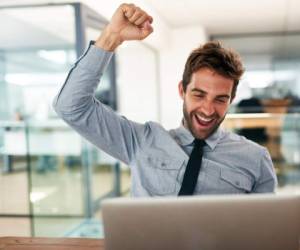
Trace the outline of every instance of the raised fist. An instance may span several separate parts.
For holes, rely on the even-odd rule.
[[[153,20],[151,16],[141,9],[133,4],[123,4],[119,6],[119,7],[113,15],[109,24],[107,28],[110,32],[119,34],[121,41],[132,40],[141,40],[145,38],[152,33],[153,29],[151,25]]]
[[[113,15],[109,23],[103,31],[101,35],[97,40],[95,45],[103,49],[107,50],[112,51],[120,45],[123,41],[132,40],[142,40],[154,31],[151,25],[153,18],[144,11],[138,7],[132,4],[121,4],[118,8]]]

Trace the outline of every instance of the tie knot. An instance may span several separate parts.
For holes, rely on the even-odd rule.
[[[206,145],[206,144],[205,140],[199,139],[195,139],[194,141],[194,145],[198,147],[202,147]]]

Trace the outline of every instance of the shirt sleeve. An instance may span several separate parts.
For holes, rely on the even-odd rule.
[[[64,84],[53,102],[53,107],[57,114],[67,123],[81,135],[96,146],[111,155],[127,164],[131,163],[142,144],[146,141],[150,128],[149,123],[141,124],[131,121],[113,111],[111,108],[98,101],[94,96],[95,91],[106,68],[109,63],[113,53],[101,49],[94,46],[91,42],[87,50],[70,71]]]
[[[260,176],[253,190],[254,193],[268,193],[275,192],[278,183],[276,173],[269,152],[265,149],[264,148],[262,157],[260,163]]]

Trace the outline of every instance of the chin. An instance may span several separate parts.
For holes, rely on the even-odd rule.
[[[197,132],[197,130],[193,128],[192,133],[195,138],[200,139],[205,139],[212,135],[219,127],[221,125],[219,124],[214,126],[208,130],[198,130]]]
[[[210,135],[209,131],[202,131],[204,130],[200,131],[198,130],[193,127],[189,129],[193,136],[198,139],[205,139]]]
[[[196,133],[195,136],[196,134],[195,138],[199,139],[203,139],[202,140],[207,138],[213,133]]]

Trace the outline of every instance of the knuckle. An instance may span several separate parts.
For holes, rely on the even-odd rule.
[[[125,3],[122,3],[120,6],[121,9],[124,9],[129,7],[129,4]]]
[[[143,14],[141,13],[137,13],[136,17],[137,16],[139,18],[143,16]]]

